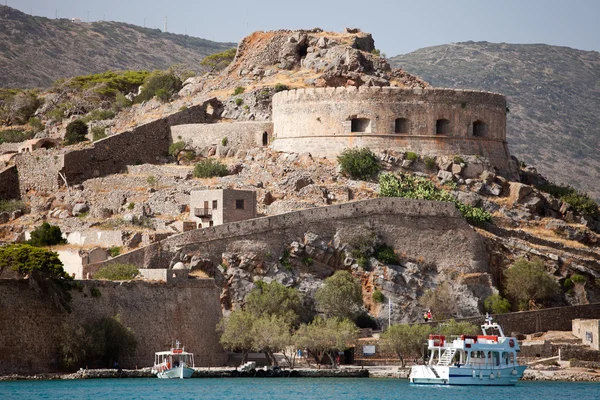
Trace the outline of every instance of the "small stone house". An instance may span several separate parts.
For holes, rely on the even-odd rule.
[[[574,319],[572,322],[572,333],[577,337],[582,340],[582,344],[589,345],[591,349],[596,350],[600,350],[600,319]]]
[[[192,191],[190,194],[190,216],[197,225],[197,228],[203,228],[239,221],[255,218],[257,217],[257,211],[256,192],[249,190],[219,189],[213,190]]]

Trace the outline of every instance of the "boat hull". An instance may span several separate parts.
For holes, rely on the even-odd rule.
[[[410,377],[410,382],[414,384],[456,385],[507,386],[515,385],[523,375],[526,366],[520,366],[501,368],[486,368],[476,369],[461,367],[456,367],[427,365],[412,366]]]
[[[192,368],[186,367],[175,367],[169,370],[156,373],[159,379],[184,379],[191,378],[194,371]]]

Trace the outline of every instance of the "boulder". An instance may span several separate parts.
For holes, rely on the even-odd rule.
[[[458,192],[457,199],[461,202],[468,205],[473,207],[477,207],[480,206],[481,202],[481,197],[474,193],[468,192]]]
[[[496,175],[495,173],[488,170],[485,170],[481,173],[480,178],[484,183],[490,184],[493,183],[496,177]]]
[[[510,182],[510,189],[509,199],[512,204],[518,203],[524,198],[533,192],[533,188],[531,186],[527,185],[517,182]]]
[[[87,204],[83,203],[78,203],[73,206],[72,213],[75,216],[79,215],[85,212],[89,211],[89,207]]]
[[[463,168],[460,164],[456,164],[454,162],[451,166],[451,170],[452,174],[459,175],[462,173]]]
[[[453,172],[448,171],[440,170],[437,175],[438,179],[440,179],[442,182],[443,183],[451,181],[453,181],[454,177],[452,173]]]
[[[502,187],[499,185],[495,183],[491,183],[493,184],[484,184],[483,187],[485,192],[494,196],[499,196],[502,190]]]
[[[407,169],[411,169],[413,164],[413,161],[411,160],[403,160],[401,166],[403,168]]]

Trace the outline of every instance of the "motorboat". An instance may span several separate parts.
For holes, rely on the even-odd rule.
[[[429,359],[425,365],[416,365],[411,368],[410,382],[414,384],[462,385],[483,385],[488,386],[505,385],[515,385],[522,376],[527,367],[519,365],[517,361],[517,353],[521,350],[516,337],[506,337],[500,325],[491,321],[492,317],[486,315],[485,323],[481,325],[482,335],[463,335],[447,338],[443,335],[429,335],[428,344]]]
[[[181,379],[190,378],[194,371],[194,356],[192,353],[186,352],[184,347],[180,347],[181,343],[177,340],[175,346],[168,351],[155,352],[155,360],[152,373],[156,374],[158,378],[165,379]]]

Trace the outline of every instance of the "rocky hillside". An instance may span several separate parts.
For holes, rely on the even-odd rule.
[[[591,194],[595,198],[600,198],[600,156],[597,151],[600,146],[600,117],[597,112],[600,105],[600,53],[539,44],[526,45],[480,42],[464,42],[426,48],[410,53],[391,58],[390,63],[422,77],[434,86],[441,87],[489,90],[502,93],[508,96],[510,111],[508,118],[508,141],[511,153],[528,164],[534,165],[545,175],[557,182],[572,185]]]
[[[47,18],[30,16],[7,6],[0,6],[0,87],[22,88],[27,87],[47,87],[56,79],[102,72],[110,69],[115,70],[165,69],[175,64],[183,64],[193,70],[198,70],[200,61],[206,56],[236,46],[236,43],[220,43],[188,36],[162,32],[158,29],[151,29],[123,23],[111,22],[74,23],[66,19],[51,20]]]

